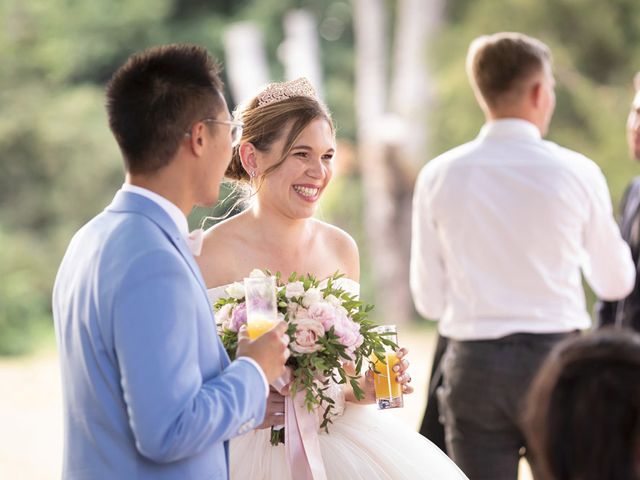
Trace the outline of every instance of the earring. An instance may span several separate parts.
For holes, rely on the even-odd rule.
[[[256,174],[256,172],[252,170],[250,173],[250,178],[255,178]]]

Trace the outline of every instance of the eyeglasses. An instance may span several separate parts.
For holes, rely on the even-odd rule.
[[[228,125],[230,126],[230,133],[232,141],[232,145],[236,145],[240,140],[242,136],[243,128],[243,123],[239,121],[229,120],[220,120],[213,118],[204,118],[198,122],[207,123],[216,123]],[[185,133],[185,137],[191,137],[191,130]]]

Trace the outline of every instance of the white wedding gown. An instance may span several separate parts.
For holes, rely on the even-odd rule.
[[[328,480],[443,480],[467,478],[459,468],[436,446],[417,432],[398,423],[374,406],[345,402],[340,386],[336,385],[332,396],[336,402],[338,415],[329,426],[329,433],[319,432],[319,441]],[[285,456],[285,450],[282,444],[275,447],[270,444],[270,428],[255,430],[230,440],[230,480],[292,480]],[[355,294],[359,293],[359,285],[350,279],[340,279],[341,288]],[[225,295],[225,286],[207,290],[212,303]]]

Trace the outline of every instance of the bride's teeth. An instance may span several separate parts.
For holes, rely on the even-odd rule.
[[[316,195],[320,189],[316,188],[312,188],[299,186],[293,186],[294,190],[304,196],[308,197],[312,197]]]

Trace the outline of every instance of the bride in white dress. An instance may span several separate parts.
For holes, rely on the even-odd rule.
[[[302,80],[270,85],[238,111],[236,118],[244,123],[242,138],[236,147],[227,174],[229,178],[249,185],[253,193],[250,208],[208,230],[198,259],[212,302],[224,294],[224,287],[247,276],[255,268],[279,271],[285,279],[293,272],[301,274],[311,273],[318,279],[327,278],[337,271],[345,275],[341,287],[354,293],[359,291],[359,256],[356,244],[347,233],[336,227],[313,218],[319,199],[331,179],[335,152],[335,132],[329,113],[317,99],[311,85]],[[358,404],[351,389],[341,385],[334,385],[332,396],[336,402],[338,415],[329,426],[329,433],[319,432],[320,448],[328,479],[465,479],[464,474],[434,445],[416,432],[391,421],[381,412],[362,404],[374,402],[372,381],[363,376],[361,383],[367,397]],[[263,427],[231,440],[230,471],[232,480],[291,479],[283,445],[271,447],[269,426],[282,423],[282,398],[274,392],[270,397]],[[406,371],[407,363],[405,359],[398,377],[406,394],[411,392],[410,377]]]

